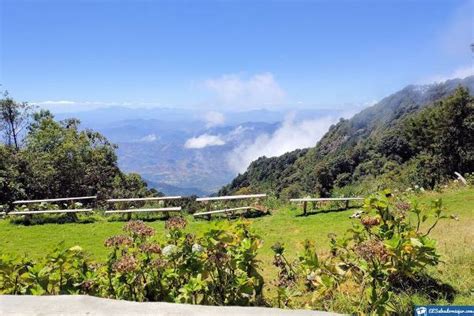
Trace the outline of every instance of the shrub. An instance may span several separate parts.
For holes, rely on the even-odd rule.
[[[329,309],[337,296],[343,295],[349,291],[354,310],[380,314],[391,312],[405,312],[398,301],[394,293],[400,292],[423,291],[423,284],[433,284],[434,280],[427,275],[427,268],[439,264],[439,256],[436,250],[436,242],[428,236],[439,221],[444,218],[441,200],[434,201],[427,213],[415,202],[408,203],[397,199],[387,190],[367,197],[364,205],[365,213],[343,238],[338,238],[334,235],[330,236],[331,254],[323,258],[317,255],[313,245],[309,242],[305,242],[304,251],[295,262],[290,262],[284,255],[283,247],[279,246],[272,247],[275,253],[275,264],[279,269],[279,293],[289,293],[288,286],[295,288],[303,286],[304,292],[310,295],[308,303],[311,307]],[[278,297],[280,305],[288,305],[294,297],[282,295]],[[289,284],[282,280],[293,280]],[[431,216],[432,220],[428,226],[428,220]]]
[[[38,262],[1,255],[0,260],[0,294],[68,294],[79,293],[105,297],[138,301],[161,301],[216,305],[257,305],[263,302],[262,294],[263,280],[257,271],[258,265],[256,256],[262,242],[249,229],[247,224],[240,222],[232,224],[223,222],[214,225],[200,238],[184,232],[186,220],[180,217],[172,217],[165,223],[168,231],[165,242],[160,244],[153,240],[155,230],[140,221],[129,221],[124,228],[124,234],[111,237],[105,241],[105,246],[111,249],[106,264],[94,263],[88,260],[79,246],[66,249],[62,246]]]

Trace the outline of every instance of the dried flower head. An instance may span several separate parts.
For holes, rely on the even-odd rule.
[[[141,245],[140,244],[140,249],[144,252],[149,253],[160,254],[161,252],[161,248],[159,244],[153,243],[145,243]]]
[[[380,218],[378,217],[364,217],[362,218],[361,219],[361,223],[367,228],[371,228],[369,227],[375,226],[380,224]]]
[[[171,218],[167,220],[165,224],[165,228],[170,230],[177,229],[183,229],[186,227],[187,223],[186,219],[182,217],[171,217]]]
[[[404,212],[408,212],[409,211],[411,207],[409,203],[401,201],[397,203],[396,202],[395,208],[399,210]]]
[[[220,264],[224,264],[228,262],[230,258],[226,251],[227,244],[222,242],[220,242],[216,244],[214,249],[209,249],[207,252],[208,259],[212,262],[213,262],[220,265]]]
[[[361,257],[367,261],[372,261],[370,260],[377,259],[383,262],[387,260],[389,254],[381,241],[374,240],[370,240],[361,243],[355,247],[355,252]]]
[[[133,243],[132,239],[130,237],[122,235],[116,235],[118,236],[113,236],[107,239],[104,243],[105,246],[108,247],[112,247],[129,246]]]
[[[144,237],[150,237],[154,235],[155,234],[155,230],[149,226],[148,226],[141,221],[129,221],[124,227],[124,231],[128,232],[133,235],[136,236],[143,238]]]
[[[153,260],[151,263],[152,266],[157,269],[160,269],[166,266],[166,262],[162,259],[160,258],[156,258],[158,259]]]
[[[134,256],[128,255],[123,255],[118,261],[114,263],[113,267],[115,271],[122,273],[127,273],[132,272],[136,270],[138,265],[137,261]]]
[[[81,285],[82,290],[86,292],[90,291],[95,285],[95,282],[92,280],[85,280]]]

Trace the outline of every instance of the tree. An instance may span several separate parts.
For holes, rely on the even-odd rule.
[[[4,92],[3,97],[0,101],[0,128],[3,132],[7,146],[14,147],[18,151],[20,147],[22,133],[28,123],[32,111],[34,107],[25,102],[20,103],[16,102],[11,98],[9,97],[8,92]]]

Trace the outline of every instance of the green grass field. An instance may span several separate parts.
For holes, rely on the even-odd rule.
[[[461,188],[459,189],[450,189],[443,193],[427,192],[417,197],[422,203],[427,204],[433,199],[442,198],[448,214],[455,214],[459,216],[459,221],[444,219],[434,231],[433,236],[438,242],[443,262],[433,272],[437,278],[455,287],[458,292],[454,304],[474,304],[474,188]],[[62,241],[68,246],[79,245],[96,260],[105,261],[107,250],[102,243],[107,237],[121,233],[124,221],[110,221],[97,216],[95,221],[90,223],[45,224],[26,226],[12,223],[7,219],[0,220],[0,252],[13,253],[34,258],[44,255]],[[272,265],[272,252],[270,248],[276,241],[283,242],[291,259],[302,247],[302,242],[306,239],[314,240],[321,253],[328,249],[328,233],[342,234],[351,224],[349,217],[357,208],[340,211],[315,213],[306,217],[298,216],[302,212],[295,207],[288,206],[273,211],[271,215],[249,219],[253,228],[264,241],[264,246],[260,251],[261,271],[267,281],[276,278],[276,271]],[[187,231],[200,235],[210,223],[204,220],[195,220],[189,217]],[[147,222],[157,230],[157,237],[164,236],[165,232],[163,219]]]

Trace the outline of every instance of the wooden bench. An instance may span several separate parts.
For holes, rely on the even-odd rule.
[[[171,207],[149,208],[139,208],[133,209],[131,208],[127,209],[113,210],[109,210],[105,211],[105,214],[128,214],[130,219],[131,213],[144,213],[159,212],[163,212],[168,217],[170,212],[181,212],[182,208],[180,207]],[[163,204],[170,200],[177,200],[183,198],[180,196],[165,196],[163,197],[157,197],[135,198],[126,198],[108,199],[107,202],[110,203],[126,203],[155,201],[163,201]]]
[[[239,207],[227,208],[216,210],[211,210],[211,203],[209,202],[223,201],[225,202],[234,200],[254,199],[258,199],[266,197],[266,194],[255,194],[251,195],[243,195],[223,196],[215,197],[197,198],[196,201],[205,203],[206,207],[206,211],[202,212],[194,213],[193,215],[194,217],[203,216],[210,220],[212,214],[225,214],[230,218],[231,216],[235,216],[238,212],[243,211],[243,214],[249,210],[256,210],[262,212],[262,209],[255,206],[245,206]]]
[[[10,212],[6,215],[26,215],[47,214],[53,214],[68,213],[72,214],[84,212],[91,212],[92,209],[50,209],[46,210],[38,210],[20,211],[16,211]],[[37,204],[46,203],[63,202],[67,202],[71,203],[72,201],[85,200],[92,200],[97,198],[97,196],[84,196],[82,197],[60,198],[47,199],[33,200],[22,200],[14,201],[13,204]]]
[[[10,215],[23,215],[42,214],[46,214],[65,213],[73,213],[88,212],[92,212],[92,209],[64,209],[60,210],[47,210],[27,211],[14,211],[7,214]]]
[[[360,200],[364,200],[364,198],[358,197],[340,197],[338,198],[304,198],[290,199],[290,202],[302,203],[303,205],[303,215],[307,215],[307,206],[308,202],[313,202],[314,204],[318,202],[339,201],[345,201],[345,208],[349,208],[349,202],[351,201]]]

